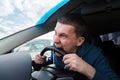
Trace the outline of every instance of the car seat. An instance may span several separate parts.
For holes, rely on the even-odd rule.
[[[31,56],[27,53],[23,53],[25,52],[21,53],[13,53],[2,55],[0,57],[0,80],[30,80],[32,68],[31,61],[32,63]]]
[[[114,45],[113,41],[104,41],[102,44],[102,49],[103,47],[104,54],[107,58],[108,59],[113,70],[120,76],[120,48],[118,46]]]

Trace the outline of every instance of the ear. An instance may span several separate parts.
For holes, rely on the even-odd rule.
[[[80,46],[84,43],[85,39],[84,37],[79,37],[77,42],[77,46]]]

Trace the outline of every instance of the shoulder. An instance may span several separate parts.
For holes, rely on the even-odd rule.
[[[82,58],[83,59],[90,64],[92,64],[93,65],[95,61],[101,57],[104,57],[102,49],[100,47],[93,45],[90,47],[88,48],[90,49],[84,50],[87,52],[83,53]]]

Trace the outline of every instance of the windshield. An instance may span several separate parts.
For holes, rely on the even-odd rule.
[[[33,26],[37,24],[40,24],[47,20],[50,15],[51,15],[58,9],[70,0],[1,0],[0,3],[0,39],[17,32]]]

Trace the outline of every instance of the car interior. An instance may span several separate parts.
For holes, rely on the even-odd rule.
[[[18,73],[16,72],[21,72],[22,74],[23,77],[26,77],[27,75],[27,79],[20,78],[20,75],[19,77],[19,79],[15,78],[13,78],[9,79],[10,80],[27,80],[31,79],[29,77],[31,72],[31,68],[29,68],[31,60],[30,61],[29,55],[26,55],[22,54],[21,56],[24,61],[25,58],[26,62],[22,61],[20,62],[22,63],[18,65],[17,63],[21,63],[16,61],[22,59],[20,58],[19,58],[15,61],[14,60],[15,60],[17,56],[12,54],[12,50],[16,47],[30,40],[35,38],[48,32],[53,31],[56,23],[56,19],[65,14],[70,13],[77,13],[81,14],[83,18],[86,22],[88,25],[89,32],[91,33],[94,38],[96,42],[96,45],[98,45],[104,50],[104,54],[108,59],[114,71],[120,76],[120,54],[120,46],[116,46],[111,39],[111,41],[106,41],[102,42],[100,38],[100,35],[102,35],[115,32],[120,32],[120,0],[70,0],[70,1],[59,9],[44,22],[44,23],[36,25],[22,31],[21,31],[9,36],[2,39],[0,39],[0,55],[1,53],[0,59],[0,63],[2,63],[2,60],[8,58],[7,60],[9,61],[8,63],[4,64],[2,64],[3,68],[2,69],[0,65],[0,74],[2,74],[1,72],[7,71],[4,73],[6,74],[4,75],[9,74],[17,75]],[[16,64],[17,64],[17,69],[13,67],[13,69],[8,70],[4,70],[4,66],[6,66],[5,68],[9,67],[9,65],[13,65]],[[0,76],[0,80],[2,80],[3,76]],[[28,70],[27,74],[25,74],[26,69]],[[25,65],[21,67],[18,67],[20,65]],[[8,56],[4,56],[4,54],[8,55]],[[13,61],[13,62],[10,62],[12,59]],[[10,63],[12,64],[7,64]],[[6,79],[3,80],[8,80]],[[18,56],[20,56],[19,54]],[[7,57],[11,57],[9,58]],[[13,63],[14,61],[15,63]],[[5,75],[4,77],[6,77]],[[24,74],[26,75],[23,75]]]
[[[13,53],[0,56],[0,80],[30,80],[31,76],[30,76],[32,71],[31,66],[31,56],[27,53],[23,52],[26,54],[21,53],[23,54],[17,53],[15,54]]]

